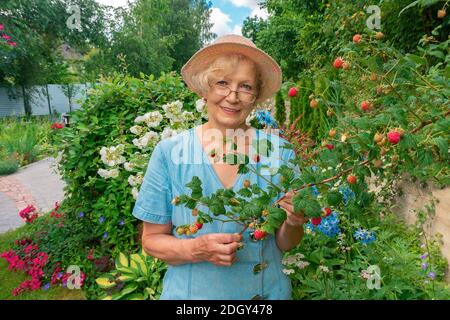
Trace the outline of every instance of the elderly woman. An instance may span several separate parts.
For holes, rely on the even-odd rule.
[[[268,181],[277,184],[276,177],[266,173],[265,179],[253,173],[238,174],[238,166],[218,161],[222,152],[229,152],[223,144],[223,137],[239,138],[237,144],[237,152],[251,155],[253,139],[269,139],[277,147],[288,142],[276,135],[272,135],[248,126],[246,120],[256,104],[273,96],[281,87],[281,69],[269,55],[259,49],[249,39],[236,35],[228,35],[219,38],[210,45],[196,52],[182,69],[183,78],[190,89],[200,95],[207,105],[208,122],[159,142],[153,152],[132,214],[144,222],[142,245],[147,253],[166,262],[169,266],[163,281],[162,299],[190,299],[201,300],[224,299],[291,299],[291,285],[289,279],[282,271],[282,252],[298,245],[303,235],[303,225],[306,221],[303,216],[294,213],[290,195],[278,204],[287,212],[287,217],[274,236],[270,235],[263,241],[252,241],[250,227],[243,232],[242,226],[234,222],[219,222],[207,223],[196,233],[190,236],[180,235],[175,231],[177,226],[196,223],[196,218],[188,208],[172,205],[172,199],[178,195],[190,193],[185,185],[195,176],[200,177],[204,195],[208,196],[220,189],[231,188],[236,191],[242,188],[244,182],[258,185],[267,191]],[[286,163],[294,157],[293,150],[281,148],[278,159]],[[260,166],[263,160],[252,157],[256,166]],[[239,251],[242,242],[244,246]]]

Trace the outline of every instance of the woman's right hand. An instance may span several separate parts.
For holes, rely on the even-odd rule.
[[[214,233],[210,234],[205,234],[193,239],[192,244],[191,251],[194,261],[194,262],[207,261],[219,266],[230,266],[236,261],[236,251],[239,247],[242,240],[242,235],[227,233]]]

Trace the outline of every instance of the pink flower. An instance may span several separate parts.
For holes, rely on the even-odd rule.
[[[5,33],[2,37],[4,39],[8,41],[11,39],[10,36],[6,35]]]
[[[9,45],[12,47],[16,47],[17,45],[15,42],[11,41],[9,41],[8,44]]]
[[[3,31],[4,29],[4,25],[2,24],[0,24],[0,31]]]

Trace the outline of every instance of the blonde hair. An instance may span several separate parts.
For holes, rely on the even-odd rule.
[[[260,90],[264,85],[262,80],[256,63],[245,55],[234,53],[236,54],[224,55],[219,57],[214,60],[209,66],[209,67],[193,75],[191,79],[193,85],[200,89],[203,94],[207,93],[209,89],[209,81],[213,78],[215,78],[226,75],[229,70],[233,70],[242,61],[246,61],[252,63],[254,67],[256,74],[256,83],[257,97],[256,102],[258,101],[258,97]]]

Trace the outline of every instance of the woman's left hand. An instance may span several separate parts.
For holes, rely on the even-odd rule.
[[[289,191],[282,200],[278,203],[280,207],[284,209],[287,214],[287,220],[284,222],[293,227],[299,227],[308,222],[309,220],[308,218],[304,217],[303,213],[296,213],[294,212],[294,208],[292,202],[292,198],[294,194],[292,191]]]

